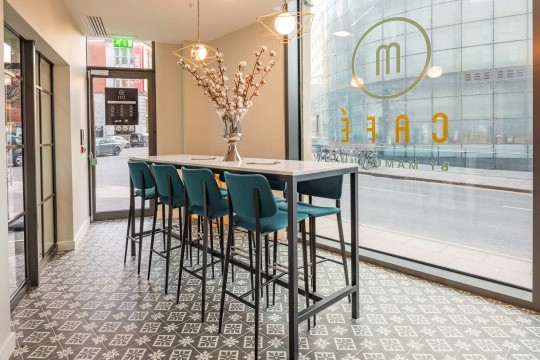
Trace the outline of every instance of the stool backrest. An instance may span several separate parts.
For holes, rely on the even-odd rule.
[[[299,182],[297,185],[297,190],[299,194],[307,195],[317,197],[339,200],[342,195],[343,179],[343,175],[338,175],[329,177]]]
[[[180,197],[184,197],[184,185],[179,175],[177,170],[174,166],[170,165],[159,165],[153,164],[152,168],[154,175],[158,193],[160,196],[169,197],[169,179],[170,179],[172,191],[172,198]]]
[[[220,191],[217,185],[215,177],[211,170],[207,169],[188,169],[182,166],[182,173],[189,201],[192,205],[203,206],[203,189],[202,185],[204,180],[206,185],[207,197],[207,205],[211,207],[214,204],[218,203],[222,198]]]
[[[225,177],[234,212],[240,217],[251,218],[255,217],[254,189],[257,189],[259,194],[259,206],[261,218],[270,217],[277,213],[277,205],[268,181],[264,176],[257,174],[241,175],[225,172]]]
[[[144,184],[145,189],[152,189],[155,185],[154,177],[150,171],[148,166],[145,162],[139,161],[133,161],[129,160],[128,165],[132,182],[135,189],[142,189]]]

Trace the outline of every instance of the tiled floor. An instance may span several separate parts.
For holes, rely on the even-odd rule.
[[[77,250],[58,255],[44,271],[41,286],[26,296],[12,315],[12,323],[17,335],[18,346],[11,359],[168,359],[229,360],[252,359],[253,339],[253,312],[240,303],[227,301],[223,335],[217,334],[217,320],[220,289],[220,277],[207,281],[208,307],[206,322],[200,323],[200,281],[190,276],[184,278],[180,303],[176,305],[174,292],[168,296],[163,294],[163,260],[155,260],[151,281],[137,277],[135,261],[123,266],[125,221],[93,223]],[[387,359],[391,360],[458,359],[472,360],[509,359],[520,360],[540,358],[540,315],[524,310],[367,264],[360,264],[361,318],[355,321],[350,320],[350,307],[346,300],[319,315],[317,328],[308,331],[304,323],[300,329],[301,359]],[[278,286],[277,304],[262,313],[261,359],[285,359],[287,355],[287,293]],[[320,269],[319,286],[330,293],[342,277],[341,266],[326,262]],[[239,292],[249,286],[247,274],[237,270],[234,285]],[[178,274],[175,267],[171,274]]]

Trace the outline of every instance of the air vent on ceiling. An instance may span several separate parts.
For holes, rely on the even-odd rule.
[[[81,17],[86,28],[87,34],[88,35],[92,36],[107,37],[108,35],[107,31],[103,22],[102,18],[98,16],[81,16]]]

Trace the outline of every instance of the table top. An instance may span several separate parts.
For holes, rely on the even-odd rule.
[[[131,157],[130,160],[143,161],[154,163],[211,168],[225,171],[257,173],[290,176],[294,177],[313,174],[318,174],[326,172],[344,173],[350,173],[358,170],[358,164],[308,161],[250,158],[244,158],[242,163],[234,162],[226,162],[222,160],[224,156],[181,154],[176,155],[166,155],[139,157]]]

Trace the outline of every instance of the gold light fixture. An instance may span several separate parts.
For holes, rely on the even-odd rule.
[[[174,51],[173,50],[173,54],[177,56],[186,62],[192,65],[207,65],[215,61],[216,59],[217,50],[209,45],[201,43],[200,38],[200,0],[197,0],[197,41]]]
[[[281,11],[266,15],[257,17],[257,24],[260,37],[264,38],[284,44],[287,44],[309,33],[311,28],[313,18],[313,14],[306,12],[300,12],[288,11],[286,0],[283,0],[282,8]]]

